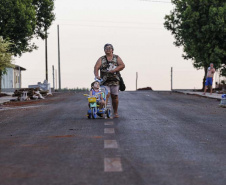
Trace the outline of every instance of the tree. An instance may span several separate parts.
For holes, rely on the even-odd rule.
[[[1,79],[3,74],[6,74],[6,68],[9,67],[14,67],[14,65],[12,63],[12,56],[13,54],[9,52],[8,51],[10,47],[11,43],[7,41],[4,41],[2,37],[0,37],[0,93],[1,91]]]
[[[183,46],[184,55],[182,55],[184,59],[193,59],[193,66],[198,69],[204,69],[205,72],[203,80],[203,90],[204,86],[206,73],[210,63],[213,63],[216,69],[221,69],[221,75],[226,75],[226,4],[225,0],[171,0],[175,7],[173,11],[171,11],[170,15],[165,15],[165,21],[164,25],[166,29],[170,30],[174,36],[176,41],[173,43],[178,47]]]
[[[54,19],[55,21],[55,16],[53,12],[54,8],[54,0],[33,0],[33,4],[35,8],[36,14],[36,24],[35,31],[36,37],[40,37],[43,39],[45,39],[47,37],[46,32],[51,25],[53,21]]]
[[[3,39],[9,39],[13,43],[10,48],[10,50],[15,56],[19,55],[20,56],[26,52],[30,52],[35,49],[38,47],[32,42],[33,37],[44,39],[48,36],[46,33],[49,27],[51,26],[52,22],[55,18],[53,11],[54,7],[54,0],[0,0],[0,36],[3,36]]]

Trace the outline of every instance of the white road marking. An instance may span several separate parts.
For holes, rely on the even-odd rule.
[[[104,128],[104,133],[107,134],[114,134],[115,132],[114,128]]]
[[[116,140],[104,140],[104,148],[109,148],[114,149],[118,148],[118,145]]]
[[[105,158],[104,161],[104,171],[107,172],[120,172],[124,171],[122,169],[121,159],[119,158]]]
[[[105,122],[105,124],[104,122],[105,126],[109,125],[113,125],[115,123],[113,122]]]

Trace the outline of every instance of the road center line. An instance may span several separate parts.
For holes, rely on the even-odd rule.
[[[122,169],[121,159],[119,158],[105,158],[104,161],[104,171],[107,172],[120,172],[124,171]]]
[[[104,122],[105,126],[110,125],[114,125],[114,122],[105,122],[105,124]]]
[[[115,132],[114,128],[104,128],[104,133],[107,134],[114,134]]]
[[[109,149],[114,149],[118,148],[118,144],[116,140],[104,140],[104,148]]]

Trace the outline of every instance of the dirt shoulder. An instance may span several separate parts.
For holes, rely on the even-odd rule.
[[[65,99],[69,96],[73,95],[75,93],[53,93],[53,95],[48,95],[50,96],[45,97],[45,99],[32,100],[24,101],[11,101],[3,103],[4,104],[0,107],[11,107],[22,106],[26,106],[33,105],[31,106],[37,105],[50,104],[55,103],[60,101],[64,101],[64,99]]]

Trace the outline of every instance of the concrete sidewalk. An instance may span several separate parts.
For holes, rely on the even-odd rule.
[[[14,93],[5,93],[9,95],[9,96],[0,97],[0,105],[6,102],[8,102],[12,99],[17,99],[17,97],[12,97],[12,94]]]
[[[190,90],[173,90],[173,92],[184,93],[185,94],[192,95],[196,95],[208,98],[216,99],[221,100],[221,98],[222,94],[212,93],[212,95],[209,94],[211,93],[205,93],[207,94],[203,95],[203,92],[198,92]]]

